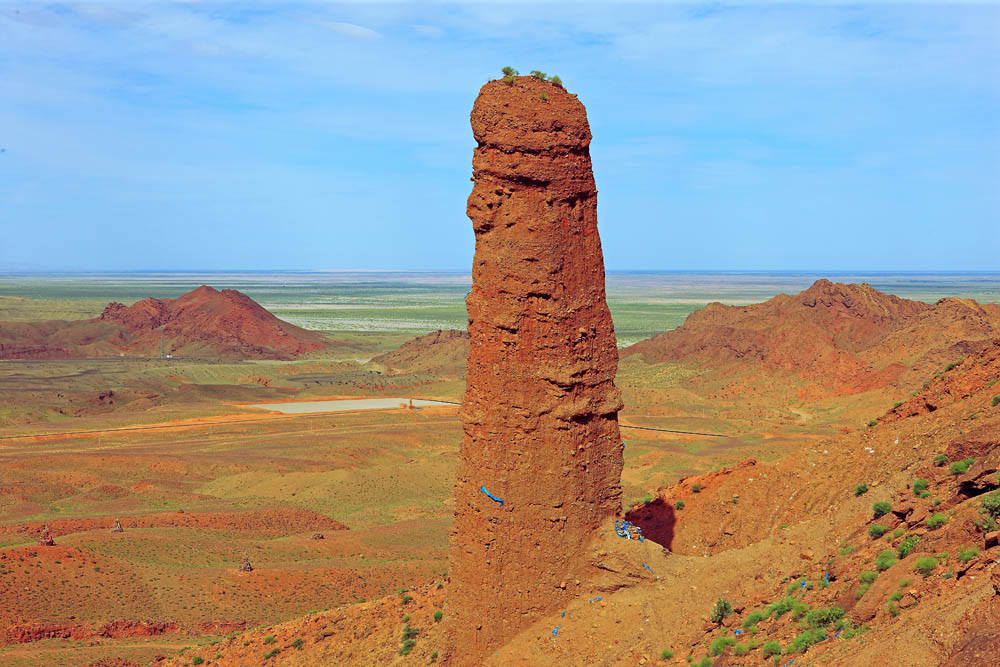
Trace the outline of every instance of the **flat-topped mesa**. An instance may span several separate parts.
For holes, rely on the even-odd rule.
[[[482,87],[470,117],[475,138],[473,189],[466,208],[476,235],[472,290],[466,300],[469,316],[470,347],[462,412],[463,436],[456,486],[456,514],[451,543],[451,581],[446,649],[451,664],[475,665],[529,624],[563,606],[576,593],[570,576],[581,568],[583,547],[602,525],[611,530],[611,518],[621,512],[622,449],[617,419],[622,397],[613,382],[618,360],[614,331],[606,301],[603,259],[597,227],[596,192],[589,153],[590,131],[583,105],[559,86],[533,77],[516,77],[511,84],[496,80]]]

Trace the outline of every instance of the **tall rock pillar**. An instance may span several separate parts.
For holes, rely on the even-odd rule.
[[[463,435],[455,493],[456,513],[451,543],[447,651],[450,664],[474,665],[535,620],[560,608],[574,593],[574,583],[566,578],[579,568],[583,547],[603,523],[610,531],[610,519],[621,511],[620,479],[623,461],[617,414],[623,403],[614,382],[619,355],[606,298],[603,259],[597,227],[596,192],[589,152],[591,136],[584,106],[561,87],[534,77],[516,77],[513,82],[493,81],[482,87],[470,117],[477,145],[473,158],[473,189],[466,208],[476,236],[472,291],[467,298],[471,342],[462,415]]]

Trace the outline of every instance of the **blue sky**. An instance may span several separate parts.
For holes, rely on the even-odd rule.
[[[1000,270],[1000,4],[805,4],[355,3],[340,4],[173,2],[0,3],[0,259],[0,269],[127,270],[160,269],[469,269],[473,246],[471,226],[464,214],[474,145],[467,116],[479,87],[506,65],[558,74],[587,106],[594,137],[592,152],[599,193],[599,220],[608,268],[616,270]]]

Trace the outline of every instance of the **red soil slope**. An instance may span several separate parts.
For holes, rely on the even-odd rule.
[[[727,306],[715,302],[690,315],[682,326],[624,349],[623,356],[638,354],[650,362],[678,361],[693,362],[708,368],[727,369],[739,365],[796,374],[838,394],[865,391],[926,376],[936,367],[957,359],[1000,331],[1000,306],[953,298],[944,299],[932,305],[882,293],[866,284],[837,284],[821,279],[799,295],[780,295],[763,303],[746,306]]]
[[[131,306],[111,302],[97,319],[72,322],[0,323],[0,358],[53,358],[119,356],[158,356],[160,352],[161,328],[166,342],[165,352],[177,356],[203,356],[229,358],[287,359],[328,348],[332,344],[323,335],[283,322],[247,296],[235,290],[216,290],[207,286],[202,286],[176,299],[145,299]]]
[[[467,331],[453,330],[440,330],[409,340],[397,349],[373,358],[371,363],[387,370],[391,373],[410,372],[427,372],[440,377],[460,377],[464,375],[469,348],[469,335]]]

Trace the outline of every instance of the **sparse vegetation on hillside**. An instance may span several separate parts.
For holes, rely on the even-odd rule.
[[[874,503],[872,507],[873,513],[874,518],[879,518],[887,514],[891,509],[891,504],[886,501],[879,501]]]
[[[975,462],[975,458],[970,457],[950,464],[949,469],[950,473],[954,475],[963,474],[967,471],[970,466]]]
[[[856,496],[861,496],[868,492],[869,488],[866,483],[860,483],[855,487],[854,494]]]
[[[733,610],[731,603],[727,600],[723,598],[719,598],[715,604],[710,615],[710,619],[713,623],[720,624]]]

